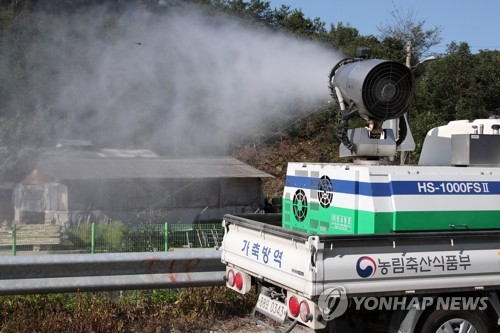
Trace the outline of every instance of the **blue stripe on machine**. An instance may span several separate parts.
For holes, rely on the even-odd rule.
[[[333,188],[333,192],[351,194],[355,194],[375,197],[380,196],[403,195],[496,195],[500,194],[500,182],[451,181],[395,181],[383,183],[373,183],[345,180],[331,179]],[[320,179],[318,178],[297,176],[286,176],[285,186],[305,189],[318,190]]]
[[[368,196],[391,196],[391,190],[389,184],[391,183],[373,183],[350,181],[347,180],[331,179],[333,188],[333,192],[352,194],[356,194]],[[297,176],[286,176],[285,186],[290,187],[295,187],[305,189],[318,190],[318,186],[320,181],[320,178]]]

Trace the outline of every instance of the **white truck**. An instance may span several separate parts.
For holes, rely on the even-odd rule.
[[[226,286],[245,295],[255,284],[259,297],[252,315],[256,321],[274,331],[291,331],[298,322],[317,331],[349,333],[354,332],[477,332],[481,333],[494,332],[500,317],[499,293],[500,280],[500,119],[485,119],[472,121],[455,121],[429,131],[425,139],[418,165],[394,164],[392,156],[413,149],[414,145],[405,115],[414,95],[414,78],[412,69],[396,62],[370,59],[362,54],[358,58],[344,59],[333,68],[330,78],[331,93],[339,102],[342,121],[339,135],[341,157],[352,157],[352,163],[289,163],[282,202],[281,226],[258,221],[266,216],[241,217],[227,214],[223,222],[222,262],[226,265]],[[348,119],[358,113],[366,122],[366,127],[348,129]]]

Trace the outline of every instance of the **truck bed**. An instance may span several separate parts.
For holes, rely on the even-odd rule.
[[[222,261],[229,266],[237,267],[259,280],[277,285],[310,298],[320,295],[323,290],[333,287],[344,287],[348,296],[363,295],[399,295],[459,290],[483,290],[496,288],[500,283],[500,230],[471,231],[421,232],[395,233],[379,235],[315,235],[286,229],[256,220],[265,218],[256,214],[252,218],[226,215],[223,222],[225,233],[222,249]]]

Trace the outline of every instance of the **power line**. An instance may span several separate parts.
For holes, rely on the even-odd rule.
[[[280,133],[289,128],[295,124],[299,122],[317,111],[318,110],[314,109],[310,112],[290,123],[284,127],[280,128],[267,137],[255,144],[255,147],[259,146],[271,138],[275,136]]]

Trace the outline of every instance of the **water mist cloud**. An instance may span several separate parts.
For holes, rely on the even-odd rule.
[[[73,14],[70,21],[51,17],[38,24],[43,36],[32,45],[28,61],[31,67],[29,91],[41,122],[57,124],[50,135],[61,137],[90,139],[107,146],[151,146],[161,151],[184,153],[211,152],[223,147],[237,135],[251,134],[255,127],[276,116],[286,113],[304,111],[304,105],[310,106],[328,101],[327,74],[341,56],[314,43],[242,24],[226,17],[207,16],[194,10],[186,10],[159,15],[140,10],[131,10],[117,17],[111,17],[109,12],[94,9],[86,13]]]

